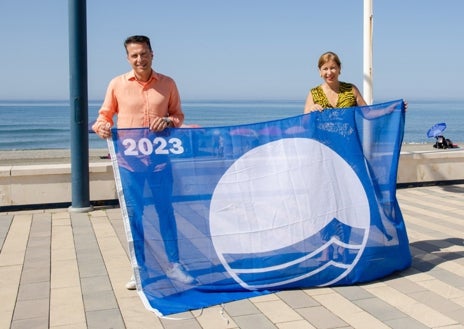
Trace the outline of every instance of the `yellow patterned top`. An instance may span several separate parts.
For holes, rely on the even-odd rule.
[[[335,107],[338,108],[345,108],[350,107],[357,106],[356,98],[353,92],[353,85],[349,83],[340,82],[338,98],[337,103]],[[314,103],[322,106],[322,108],[334,108],[329,102],[321,86],[318,86],[310,90],[313,98]]]

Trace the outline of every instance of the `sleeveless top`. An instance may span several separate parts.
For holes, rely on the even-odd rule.
[[[357,106],[357,102],[355,96],[353,92],[353,85],[349,83],[340,82],[338,98],[337,103],[335,107],[338,108],[345,108],[350,107]],[[330,108],[335,108],[329,102],[321,86],[318,86],[310,90],[313,98],[314,103],[321,105],[323,109]]]

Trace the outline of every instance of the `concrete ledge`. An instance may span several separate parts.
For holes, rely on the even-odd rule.
[[[413,152],[402,152],[400,156],[399,167],[397,179],[398,184],[440,182],[447,181],[459,181],[464,179],[464,150],[460,149],[452,149],[448,150],[431,151]]]
[[[0,212],[2,207],[30,205],[70,203],[72,191],[71,182],[71,169],[70,164],[44,164],[40,165],[0,166]],[[397,183],[402,186],[428,184],[436,183],[464,181],[464,150],[460,149],[452,150],[411,151],[401,153],[400,157]],[[91,201],[99,202],[107,200],[117,200],[117,195],[111,162],[90,163],[89,167],[90,187],[90,197]]]
[[[0,167],[0,207],[7,206],[70,203],[72,199],[71,172],[71,168],[70,164],[46,164],[44,165],[12,166],[4,166]],[[90,191],[90,199],[96,201],[117,199],[117,195],[114,180],[113,171],[111,163],[92,163],[89,165]]]

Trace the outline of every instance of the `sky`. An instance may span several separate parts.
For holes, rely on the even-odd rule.
[[[154,69],[175,79],[183,100],[210,99],[280,99],[305,100],[308,90],[322,82],[317,67],[318,56],[329,50],[337,53],[343,63],[340,80],[353,83],[363,90],[363,0],[318,1],[314,0],[238,0],[234,1],[212,0],[172,0],[168,1],[140,0],[88,0],[87,5],[88,100],[102,100],[109,81],[115,76],[130,70],[123,45],[124,39],[129,35],[142,34],[150,37],[155,54]],[[464,85],[461,80],[463,71],[464,47],[463,37],[464,31],[464,0],[427,1],[423,0],[373,0],[374,25],[373,32],[373,101],[400,99],[464,99]],[[1,73],[3,77],[0,90],[0,100],[69,100],[69,51],[68,0],[0,0],[0,36],[2,43],[0,54]]]

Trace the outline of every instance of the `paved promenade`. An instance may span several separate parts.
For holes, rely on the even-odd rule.
[[[453,185],[399,189],[397,194],[409,234],[413,263],[410,269],[375,282],[355,286],[285,291],[261,297],[234,302],[201,310],[179,314],[167,319],[161,319],[145,309],[136,292],[126,290],[124,286],[131,274],[120,208],[100,208],[88,213],[70,213],[65,209],[56,209],[16,212],[0,212],[0,329],[69,328],[114,328],[218,329],[225,328],[258,329],[361,328],[375,329],[380,328],[464,328],[464,185]]]

